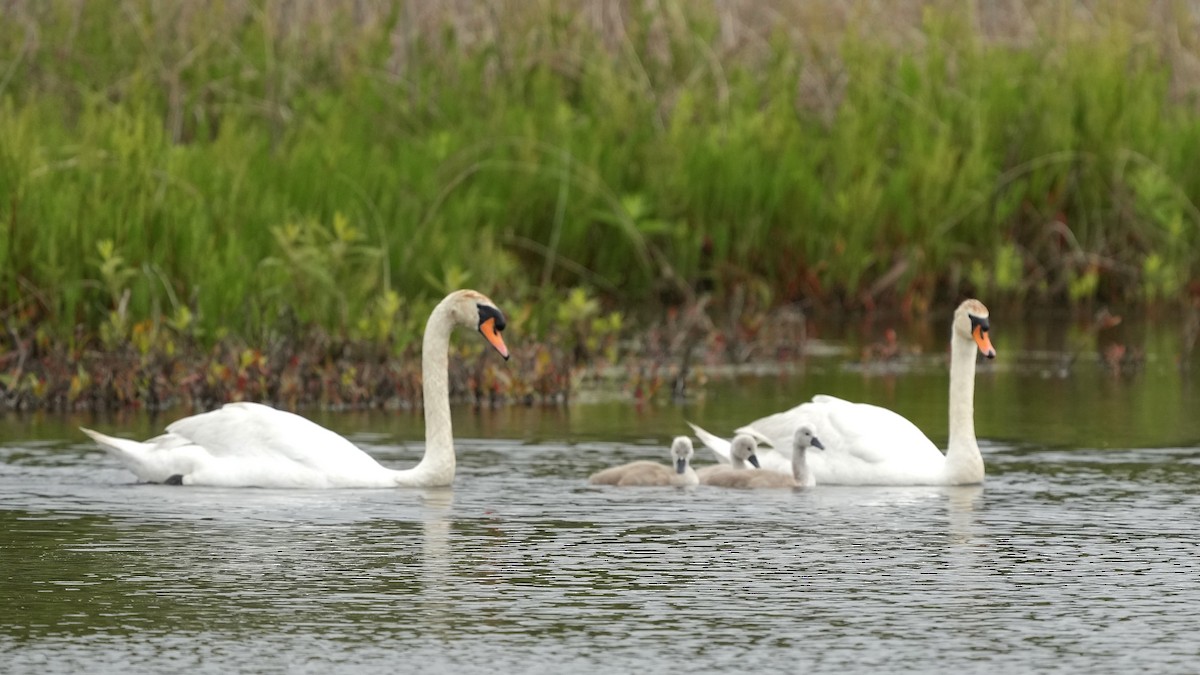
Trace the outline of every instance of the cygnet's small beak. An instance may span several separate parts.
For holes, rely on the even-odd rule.
[[[676,460],[676,470],[677,474],[684,474],[686,470],[687,466],[687,460],[684,458],[680,458]]]
[[[811,441],[810,445],[818,449],[824,450],[825,448],[822,442],[818,438],[814,436]]]
[[[752,466],[756,468],[761,468],[759,461],[756,454],[752,454],[746,459]]]

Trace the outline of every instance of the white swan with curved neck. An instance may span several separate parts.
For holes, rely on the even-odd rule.
[[[957,485],[982,483],[985,473],[983,459],[976,439],[973,420],[974,380],[977,350],[989,359],[996,355],[989,338],[988,310],[981,302],[972,299],[963,302],[955,311],[952,325],[949,406],[949,446],[945,455],[912,422],[892,411],[873,405],[850,402],[830,396],[820,395],[790,410],[765,417],[737,430],[767,439],[777,448],[788,447],[794,432],[800,425],[809,425],[824,443],[826,451],[808,458],[809,467],[818,484],[865,485]],[[790,459],[775,451],[758,454],[763,468],[786,473],[792,470]],[[700,439],[724,461],[728,461],[729,443],[693,425]]]
[[[450,334],[455,326],[476,328],[507,361],[509,353],[500,333],[505,327],[505,317],[490,299],[474,290],[459,290],[448,295],[433,309],[425,329],[422,358],[423,387],[426,440],[424,456],[414,469],[388,470],[342,436],[300,416],[257,403],[230,403],[216,410],[180,419],[168,426],[165,434],[144,442],[115,438],[87,429],[81,429],[144,481],[188,485],[283,488],[379,488],[403,486],[446,486],[452,483],[456,468],[448,390],[448,355]]]

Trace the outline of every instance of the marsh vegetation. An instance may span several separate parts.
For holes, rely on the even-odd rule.
[[[541,369],[549,393],[577,363],[619,358],[619,337],[662,330],[706,295],[718,326],[754,333],[772,309],[794,305],[823,312],[885,308],[917,315],[974,293],[995,306],[1084,306],[1104,302],[1177,306],[1193,299],[1200,214],[1190,196],[1200,194],[1199,34],[1195,10],[1184,3],[1047,1],[1003,4],[832,2],[323,2],[6,2],[0,27],[0,386],[7,399],[30,407],[150,404],[160,390],[178,393],[185,377],[201,377],[211,398],[281,394],[288,367],[332,373],[298,389],[297,399],[330,404],[375,400],[372,388],[414,389],[386,371],[414,351],[431,304],[453,287],[479,287],[503,304],[531,350],[517,354]],[[478,390],[509,391],[484,365],[472,366]]]

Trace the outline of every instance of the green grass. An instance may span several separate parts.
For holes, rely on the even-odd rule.
[[[569,15],[560,3],[388,4],[242,2],[126,2],[28,3],[12,8],[0,29],[0,314],[65,339],[104,337],[116,345],[139,323],[167,324],[207,342],[232,334],[253,341],[286,325],[405,345],[418,335],[428,306],[453,286],[475,286],[523,318],[527,335],[552,329],[573,286],[634,314],[680,284],[710,277],[720,294],[750,282],[778,301],[802,300],[827,306],[947,301],[964,293],[1024,302],[1179,301],[1197,272],[1200,117],[1184,64],[1200,54],[1194,37],[1173,38],[1173,25],[1191,25],[1183,7],[1149,2],[1104,5],[1083,16],[1076,2],[1057,1],[1010,25],[949,3],[914,16],[879,17],[840,2],[767,2],[765,14],[692,2],[610,3]],[[625,18],[617,25],[595,8],[607,7]]]

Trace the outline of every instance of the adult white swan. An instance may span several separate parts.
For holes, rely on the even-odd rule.
[[[807,458],[810,469],[818,484],[867,485],[956,485],[981,483],[984,478],[984,465],[974,432],[973,403],[976,349],[989,359],[996,355],[989,338],[988,309],[974,299],[964,301],[955,311],[952,324],[949,405],[949,446],[945,455],[915,425],[895,412],[873,405],[850,402],[830,396],[820,395],[790,410],[765,417],[737,430],[769,441],[777,448],[787,448],[794,432],[800,425],[809,425],[824,443],[826,451]],[[790,459],[776,451],[758,453],[763,468],[788,473],[792,470]],[[700,439],[724,461],[728,461],[729,442],[692,425]]]
[[[143,442],[111,437],[88,429],[82,429],[143,481],[187,485],[286,488],[378,488],[404,486],[444,486],[452,484],[456,468],[448,390],[448,356],[450,335],[454,326],[475,327],[506,361],[510,355],[501,335],[506,323],[502,313],[489,298],[473,290],[458,290],[445,297],[431,312],[424,334],[422,364],[426,443],[423,458],[414,469],[388,470],[342,436],[300,416],[257,403],[230,403],[216,410],[181,419],[168,426],[165,434]]]

